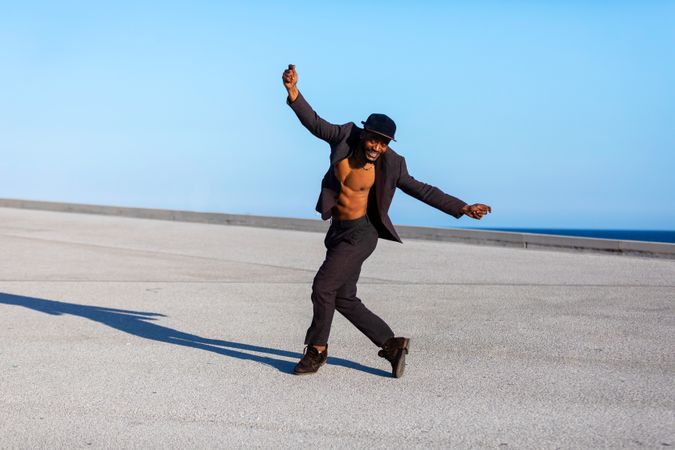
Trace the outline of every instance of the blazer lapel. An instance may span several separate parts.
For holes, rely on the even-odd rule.
[[[382,213],[381,209],[383,192],[385,192],[386,166],[384,162],[386,155],[386,153],[379,158],[378,158],[375,164],[375,190],[377,206],[378,212]]]

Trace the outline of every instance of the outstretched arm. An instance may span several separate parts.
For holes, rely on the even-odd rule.
[[[419,181],[414,178],[408,173],[407,166],[404,158],[401,167],[401,171],[397,185],[402,190],[409,195],[425,203],[457,218],[459,218],[463,215],[480,220],[483,216],[491,211],[490,206],[480,204],[468,205],[463,201],[446,193],[434,186]]]
[[[463,209],[467,204],[463,201],[446,193],[434,186],[419,181],[412,177],[408,172],[406,163],[403,157],[401,165],[401,170],[397,186],[407,194],[425,203],[457,218],[463,215]]]
[[[287,69],[283,72],[282,79],[284,86],[288,93],[287,102],[296,114],[303,125],[314,135],[319,138],[332,144],[333,143],[339,141],[342,127],[330,123],[323,119],[311,108],[297,88],[298,75],[294,65],[290,63]]]

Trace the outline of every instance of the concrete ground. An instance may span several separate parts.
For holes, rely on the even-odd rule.
[[[336,315],[329,349],[330,361],[314,376],[297,377],[289,374],[302,353],[304,333],[311,319],[310,283],[323,257],[323,235],[317,233],[134,219],[0,208],[0,448],[241,448],[245,447],[392,448],[667,448],[675,446],[675,260],[531,250],[408,240],[404,245],[383,241],[364,266],[358,295],[400,334],[413,338],[406,373],[402,379],[389,378],[387,362],[377,356],[377,349],[345,320]]]

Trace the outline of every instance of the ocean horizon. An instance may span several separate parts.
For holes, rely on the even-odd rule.
[[[628,230],[606,229],[565,229],[543,228],[491,228],[465,227],[463,229],[511,232],[568,236],[609,239],[622,240],[669,243],[675,243],[675,230]]]

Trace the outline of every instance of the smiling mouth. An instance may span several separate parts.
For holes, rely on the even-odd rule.
[[[373,160],[377,159],[379,157],[379,153],[375,151],[368,150],[367,152],[366,150],[366,156],[369,158],[367,159]]]

